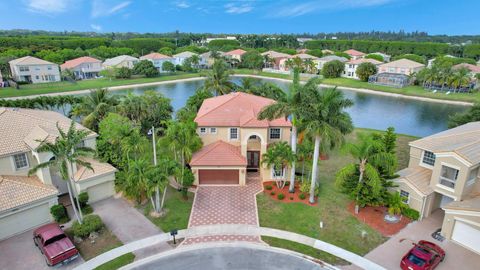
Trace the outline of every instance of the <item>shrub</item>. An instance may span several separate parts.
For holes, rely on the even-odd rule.
[[[373,59],[379,61],[384,62],[384,60],[383,56],[382,56],[378,54],[369,54],[364,57],[367,59]]]
[[[289,180],[288,182],[287,180],[285,183],[285,186],[289,186],[290,184]]]
[[[283,200],[285,198],[284,194],[280,194],[282,193],[278,194],[277,198],[280,200]]]
[[[300,193],[299,196],[300,199],[303,200],[307,197],[306,196],[305,193]]]
[[[89,198],[89,194],[88,193],[84,191],[85,192],[81,192],[78,196],[78,200],[81,208],[85,208],[83,207],[87,206]]]
[[[274,188],[270,185],[268,185],[264,187],[266,188],[264,189],[268,190],[272,190]]]
[[[407,207],[402,210],[402,214],[407,217],[413,220],[418,220],[420,216],[420,214],[417,210]]]
[[[59,223],[65,223],[69,221],[69,219],[65,206],[60,204],[56,204],[58,205],[53,205],[50,209],[50,213],[51,213],[55,221]]]
[[[132,74],[132,70],[126,67],[122,67],[116,70],[116,72],[115,77],[121,79],[126,79],[130,78]]]
[[[367,62],[363,63],[362,63],[357,67],[356,74],[360,80],[367,82],[370,76],[376,74],[377,72],[377,68],[374,64]]]
[[[338,60],[334,60],[326,63],[324,65],[321,71],[321,74],[326,78],[336,78],[340,77],[344,70],[345,66],[345,64]]]
[[[89,215],[84,217],[83,223],[81,224],[76,221],[73,223],[72,228],[74,236],[80,237],[83,238],[88,237],[90,233],[98,231],[104,227],[104,225],[101,219],[98,215]]]
[[[275,192],[273,191],[269,194],[273,196],[274,194],[275,196]]]
[[[300,187],[300,191],[303,193],[308,193],[310,188],[310,183],[307,181],[305,181],[301,183]]]
[[[158,69],[154,66],[152,62],[148,60],[142,60],[140,61],[134,65],[133,69],[133,73],[137,75],[143,75],[147,77],[155,77],[159,75]]]

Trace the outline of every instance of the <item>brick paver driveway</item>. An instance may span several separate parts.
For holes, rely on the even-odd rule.
[[[197,188],[194,202],[189,222],[189,227],[205,225],[224,224],[237,224],[258,225],[258,218],[256,200],[256,194],[262,191],[263,187],[258,173],[247,173],[247,186],[200,186]],[[214,235],[216,236],[209,236],[186,239],[183,244],[189,244],[214,241],[247,241],[260,242],[260,238],[255,236]]]

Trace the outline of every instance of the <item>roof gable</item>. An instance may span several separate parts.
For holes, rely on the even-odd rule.
[[[30,56],[26,56],[24,57],[23,57],[9,61],[9,64],[14,65],[58,65],[56,64],[51,62],[45,61],[45,60]]]
[[[194,154],[190,163],[188,163],[192,166],[247,166],[247,161],[245,157],[241,155],[240,148],[236,146],[227,143],[221,140],[205,146]]]
[[[366,54],[364,53],[354,49],[350,49],[343,52],[346,53],[351,56],[362,56]]]
[[[83,56],[85,57],[81,57],[74,59],[66,61],[65,63],[61,65],[61,68],[64,69],[74,68],[84,63],[101,63],[101,61],[95,58],[87,56]]]
[[[153,53],[148,54],[140,57],[141,60],[150,59],[154,60],[163,59],[172,59],[172,57],[158,53],[153,52]]]

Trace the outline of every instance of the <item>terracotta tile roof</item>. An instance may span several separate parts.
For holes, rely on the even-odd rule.
[[[64,131],[68,129],[72,120],[59,113],[51,111],[30,109],[10,108],[0,107],[0,156],[10,155],[16,153],[26,152],[36,148],[39,144],[36,140],[46,139],[52,141],[58,136],[57,123]],[[75,128],[86,130],[86,128],[77,123]],[[96,136],[96,133],[91,132],[89,137]]]
[[[103,163],[94,159],[90,158],[84,158],[83,160],[90,163],[92,167],[93,170],[88,169],[85,167],[78,165],[77,167],[77,171],[74,176],[74,180],[78,182],[78,181],[82,181],[93,178],[94,177],[101,176],[112,173],[116,172],[117,170],[116,168],[107,163]]]
[[[464,125],[448,130],[408,143],[411,146],[430,151],[436,154],[444,152],[453,152],[465,159],[473,164],[476,164],[480,162],[480,122],[471,122]]]
[[[381,67],[385,67],[402,68],[416,68],[423,67],[426,65],[407,59],[400,59],[398,60],[386,63],[381,65]]]
[[[165,55],[158,53],[153,52],[153,53],[148,54],[140,57],[141,60],[149,59],[153,60],[166,59],[172,59],[172,57],[170,56]]]
[[[288,120],[281,118],[270,121],[266,120],[257,120],[257,116],[264,107],[275,102],[274,100],[240,92],[235,92],[229,94],[211,98],[204,100],[194,121],[200,126],[216,126],[239,127],[269,127],[273,126],[278,127],[288,127],[292,125]]]
[[[472,72],[473,73],[480,73],[480,66],[478,66],[466,63],[462,63],[453,66],[454,69],[466,68]]]
[[[343,52],[346,53],[351,56],[361,56],[365,55],[365,53],[352,49],[350,49]]]
[[[59,67],[61,67],[61,69],[71,69],[76,67],[84,63],[101,63],[101,61],[97,59],[92,57],[84,56],[85,57],[81,57],[67,61]]]
[[[9,61],[9,64],[14,65],[58,65],[56,64],[51,62],[45,61],[45,60],[30,56],[26,56],[24,57],[23,57]]]
[[[213,143],[205,146],[194,154],[190,163],[190,166],[247,166],[247,161],[245,157],[241,155],[240,147],[235,146],[220,140]]]
[[[225,53],[225,55],[240,55],[240,56],[246,53],[246,51],[242,49],[235,49],[237,50],[233,50]]]
[[[405,182],[425,196],[429,195],[429,194],[433,193],[433,189],[430,187],[430,183],[432,174],[431,170],[419,166],[415,167],[409,167],[402,170],[397,173],[401,176],[395,181]]]
[[[43,184],[38,177],[34,176],[29,177],[27,176],[20,176],[0,175],[0,212],[1,212],[46,198],[55,196],[59,193],[56,188],[52,186]]]
[[[383,62],[374,59],[366,58],[359,58],[361,59],[351,60],[346,63],[351,64],[358,65],[362,63],[368,63],[366,62],[376,65],[382,64]]]

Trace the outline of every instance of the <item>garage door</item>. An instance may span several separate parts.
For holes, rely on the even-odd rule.
[[[226,185],[239,184],[239,170],[199,170],[199,182],[200,184],[221,185]]]
[[[51,221],[51,216],[49,212],[49,208],[48,203],[46,203],[26,210],[20,211],[20,210],[13,214],[0,218],[0,240],[4,239],[23,232],[49,222]]]
[[[480,228],[475,227],[471,225],[457,220],[455,223],[452,236],[452,240],[480,254]]]
[[[87,191],[89,195],[89,202],[91,203],[108,198],[114,195],[115,194],[114,183],[113,181],[110,181],[100,184],[87,188]]]

